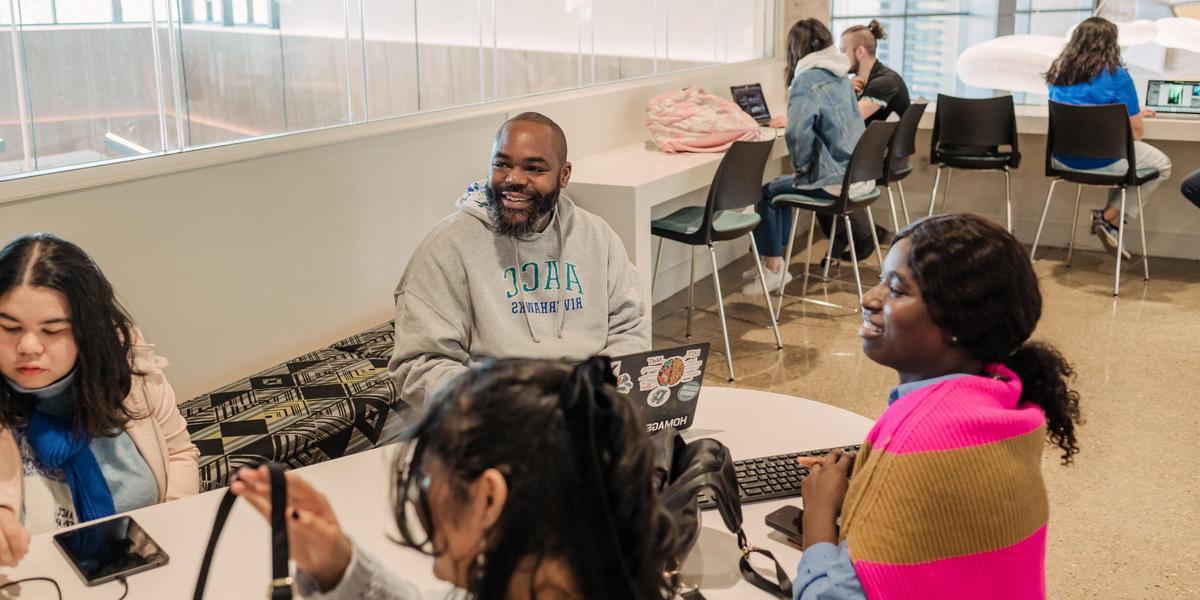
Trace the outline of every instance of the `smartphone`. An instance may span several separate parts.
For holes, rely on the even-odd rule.
[[[122,516],[53,535],[53,540],[88,587],[98,585],[167,564],[169,557],[132,517]]]
[[[767,524],[772,528],[782,533],[790,540],[798,544],[802,544],[802,522],[803,510],[795,506],[787,505],[767,515],[765,519]]]

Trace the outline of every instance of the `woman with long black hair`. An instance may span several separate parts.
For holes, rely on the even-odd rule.
[[[168,364],[142,338],[97,264],[79,247],[47,233],[20,237],[0,250],[0,414],[0,565],[12,566],[24,556],[31,535],[197,493],[199,488],[198,451],[192,443],[163,369]]]
[[[1040,468],[1047,437],[1057,448],[1065,465],[1079,452],[1074,428],[1080,417],[1078,394],[1067,385],[1075,373],[1060,353],[1047,343],[1029,341],[1043,310],[1037,277],[1024,247],[1003,228],[975,215],[948,214],[924,219],[899,232],[888,254],[879,283],[863,296],[860,335],[866,356],[896,371],[900,382],[857,456],[835,454],[810,464],[812,471],[803,483],[803,556],[795,586],[796,599],[822,598],[1023,599],[1045,597],[1045,564],[1048,499]]]
[[[673,584],[665,574],[676,551],[676,532],[653,487],[652,451],[637,408],[616,390],[609,361],[597,356],[574,367],[544,360],[504,359],[486,362],[456,377],[436,394],[398,458],[393,503],[402,543],[434,556],[433,575],[456,585],[473,599],[596,599],[646,600],[672,597]],[[300,478],[288,472],[289,546],[305,593],[316,598],[410,599],[419,597],[417,591],[359,549],[340,528],[326,498]],[[269,478],[265,468],[241,470],[232,488],[266,516],[271,511]]]

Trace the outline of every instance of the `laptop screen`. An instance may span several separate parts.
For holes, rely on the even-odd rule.
[[[681,430],[690,427],[694,416],[709,352],[709,343],[701,343],[612,358],[612,366],[618,382],[618,390],[630,396],[643,412],[647,431],[652,433],[669,426]]]
[[[731,87],[731,95],[735,102],[760,125],[767,125],[772,119],[760,84],[755,84],[736,86]]]
[[[1151,80],[1148,84],[1146,96],[1146,106],[1160,113],[1185,113],[1200,114],[1200,82],[1194,81],[1175,81]]]

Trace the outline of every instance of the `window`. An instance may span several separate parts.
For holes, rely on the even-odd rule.
[[[206,146],[579,87],[681,70],[769,57],[774,50],[774,0],[12,0],[17,10],[9,15],[9,1],[0,0],[0,21],[16,25],[0,28],[0,178],[59,168]]]
[[[832,31],[836,37],[848,27],[878,19],[884,26],[889,38],[879,44],[878,56],[881,61],[902,74],[908,84],[913,97],[922,96],[931,100],[939,93],[976,97],[992,95],[992,91],[968,87],[956,78],[953,67],[959,54],[967,47],[1003,35],[1020,34],[1064,35],[1074,25],[1091,14],[1093,0],[831,0]],[[1018,95],[1017,102],[1025,100],[1024,95]],[[1040,101],[1032,96],[1028,100]]]

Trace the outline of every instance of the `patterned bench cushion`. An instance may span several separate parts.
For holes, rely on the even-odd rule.
[[[374,357],[330,347],[318,350],[179,404],[193,441],[200,450],[201,491],[224,487],[239,467],[261,460],[272,460],[291,468],[310,465],[396,441],[405,423],[409,407],[399,399],[386,371],[387,356]],[[364,338],[342,346],[363,347],[380,337],[374,329],[358,336]],[[391,338],[390,327],[384,334]]]

